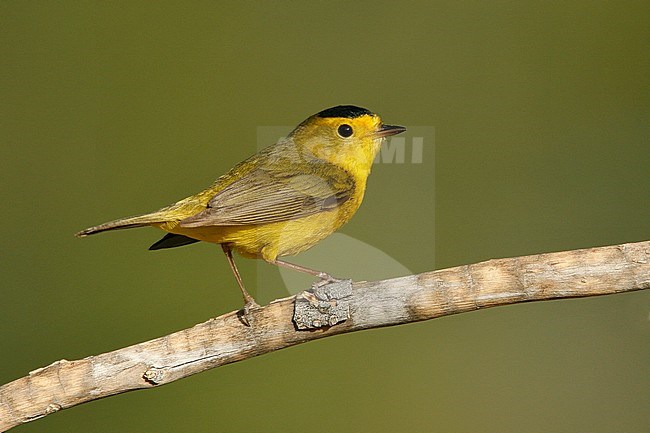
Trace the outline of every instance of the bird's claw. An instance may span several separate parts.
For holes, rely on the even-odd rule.
[[[326,273],[321,273],[317,276],[321,279],[320,280],[312,284],[312,288],[315,289],[323,287],[329,284],[339,282],[344,280],[340,279],[339,279],[332,276]]]
[[[241,310],[237,314],[241,322],[246,326],[250,327],[254,320],[254,314],[255,310],[259,309],[261,307],[253,300],[248,300],[245,304]]]

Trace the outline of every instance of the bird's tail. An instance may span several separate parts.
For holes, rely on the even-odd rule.
[[[124,218],[104,223],[81,231],[74,235],[78,237],[84,237],[105,231],[130,228],[147,226],[158,223],[163,223],[165,219],[156,213]]]

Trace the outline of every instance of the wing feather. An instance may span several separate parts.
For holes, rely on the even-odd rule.
[[[350,198],[354,191],[355,185],[352,176],[343,169],[328,163],[291,166],[291,170],[283,169],[281,173],[265,168],[257,168],[229,185],[209,200],[206,210],[179,222],[181,227],[189,227],[241,225],[255,225],[292,220],[335,208]]]

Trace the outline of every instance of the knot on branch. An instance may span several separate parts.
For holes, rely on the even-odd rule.
[[[151,367],[143,375],[143,379],[149,383],[153,385],[159,385],[162,381],[164,377],[165,373],[165,368]]]
[[[299,330],[312,329],[331,326],[349,319],[350,315],[350,298],[352,294],[352,280],[348,279],[334,282],[320,286],[316,286],[309,290],[299,293],[295,299],[293,320]]]

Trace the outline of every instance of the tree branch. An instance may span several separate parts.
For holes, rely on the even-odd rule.
[[[150,388],[171,382],[199,372],[319,338],[371,328],[402,324],[485,308],[522,302],[602,295],[646,289],[650,288],[650,241],[621,245],[494,260],[382,281],[354,283],[344,299],[327,299],[309,294],[297,295],[302,300],[317,300],[311,304],[345,305],[350,316],[347,320],[311,324],[313,329],[299,330],[300,319],[292,318],[296,296],[278,300],[253,312],[251,326],[245,326],[234,311],[173,334],[110,352],[73,361],[61,360],[0,387],[0,430],[4,430],[81,403],[132,390]]]

